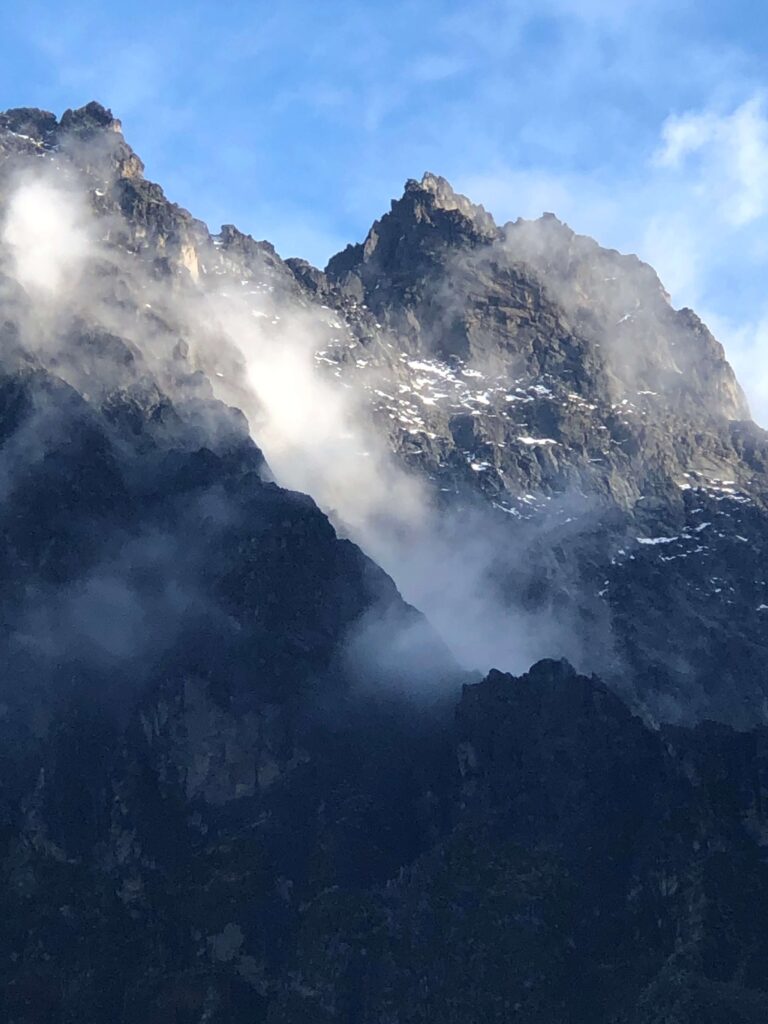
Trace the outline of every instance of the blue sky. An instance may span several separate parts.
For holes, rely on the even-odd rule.
[[[654,263],[677,304],[694,304],[724,341],[760,419],[768,423],[768,65],[768,6],[745,0],[520,0],[342,2],[337,0],[205,3],[135,1],[109,12],[101,2],[33,3],[5,17],[0,52],[1,107],[36,105],[58,112],[96,97],[122,119],[126,136],[169,195],[215,227],[226,221],[274,242],[282,255],[303,255],[319,264],[349,240],[359,240],[409,178],[431,169],[489,208],[500,221],[551,209],[577,229]]]

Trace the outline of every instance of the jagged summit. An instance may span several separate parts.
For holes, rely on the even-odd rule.
[[[491,237],[498,231],[494,219],[481,205],[473,203],[469,198],[456,192],[445,178],[426,171],[419,182],[409,178],[405,185],[405,193],[426,193],[433,197],[433,202],[435,209],[450,211],[456,210]]]
[[[81,107],[64,111],[59,121],[53,113],[35,108],[16,108],[0,113],[0,155],[22,159],[30,155],[51,155],[59,151],[78,150],[77,162],[83,170],[100,174],[102,179],[125,178],[141,179],[145,170],[143,163],[123,138],[121,123],[110,110],[95,100]]]
[[[79,109],[67,109],[62,115],[60,124],[62,129],[70,131],[74,130],[79,131],[94,132],[104,129],[120,133],[122,132],[122,123],[112,115],[112,111],[96,101],[91,101]]]
[[[493,219],[484,209],[454,191],[445,178],[426,172],[420,182],[413,179],[406,181],[403,194],[400,199],[392,201],[390,211],[374,223],[363,243],[350,245],[341,253],[331,258],[325,270],[332,280],[349,282],[349,274],[363,279],[382,266],[391,266],[400,258],[407,258],[409,252],[421,250],[426,253],[441,246],[464,244],[477,244],[495,239],[498,235],[498,229]]]
[[[408,180],[402,197],[392,202],[390,211],[374,223],[363,243],[349,246],[328,262],[326,277],[352,299],[364,303],[401,338],[408,338],[416,352],[473,359],[480,366],[513,367],[518,373],[526,360],[532,373],[552,373],[586,398],[609,394],[614,402],[624,401],[640,393],[665,395],[670,404],[697,406],[699,415],[719,414],[730,420],[748,420],[748,406],[718,343],[690,311],[675,311],[654,270],[636,257],[604,248],[591,238],[579,235],[550,212],[535,220],[518,220],[499,228],[483,207],[456,193],[445,179],[427,172],[420,182]]]
[[[58,126],[58,121],[55,114],[35,108],[12,108],[0,113],[0,131],[44,141],[50,140]]]
[[[58,132],[97,132],[104,129],[118,133],[122,132],[121,122],[113,116],[112,111],[96,101],[90,101],[82,107],[64,111],[59,121],[54,113],[36,108],[12,108],[0,113],[0,130],[22,135],[43,143],[52,144],[55,140]]]

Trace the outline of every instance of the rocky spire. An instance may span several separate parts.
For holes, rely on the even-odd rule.
[[[57,118],[53,113],[36,108],[22,107],[24,108],[13,108],[0,113],[0,131],[12,133],[17,136],[42,142],[50,140],[53,136],[58,126]]]
[[[62,130],[93,133],[105,128],[118,133],[122,132],[121,122],[113,116],[112,111],[96,101],[92,101],[79,109],[67,109],[62,116],[60,124]]]
[[[121,122],[113,116],[112,111],[95,100],[79,108],[66,110],[59,121],[53,113],[35,108],[14,108],[0,113],[0,153],[7,151],[40,153],[56,149],[71,150],[74,144],[78,149],[78,160],[85,170],[98,170],[102,176],[108,176],[115,172],[118,178],[142,178],[144,170],[144,164],[123,138]]]
[[[413,260],[448,247],[463,245],[471,248],[495,240],[500,233],[493,219],[482,206],[474,204],[466,197],[455,192],[447,180],[427,171],[420,181],[407,179],[401,199],[392,201],[390,211],[374,223],[362,244],[349,245],[330,260],[326,270],[330,278],[343,283],[354,292],[359,291],[357,282],[399,264],[410,264]]]
[[[412,179],[406,181],[405,196],[412,195],[427,205],[436,211],[457,211],[475,226],[479,232],[486,233],[492,237],[496,235],[498,230],[493,218],[482,205],[473,203],[465,196],[456,192],[446,179],[431,172],[425,172],[419,183]]]

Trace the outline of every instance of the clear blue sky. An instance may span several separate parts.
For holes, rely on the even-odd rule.
[[[22,12],[5,12],[0,51],[1,107],[36,105],[58,112],[97,98],[122,119],[126,136],[169,195],[215,227],[226,221],[274,242],[283,255],[303,255],[320,265],[347,241],[358,240],[409,178],[428,169],[444,175],[503,220],[550,210],[607,244],[636,252],[655,263],[677,303],[693,303],[713,324],[749,385],[753,404],[768,413],[768,300],[765,284],[768,255],[768,5],[742,0],[514,0],[349,2],[300,0],[207,2],[135,2],[110,9],[97,2],[29,3]]]

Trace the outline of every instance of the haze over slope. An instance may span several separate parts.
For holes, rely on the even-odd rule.
[[[212,395],[243,411],[277,481],[311,494],[340,528],[385,567],[408,600],[424,611],[466,669],[523,669],[538,656],[564,655],[605,677],[661,717],[689,719],[708,714],[743,723],[762,719],[766,687],[762,607],[768,600],[759,564],[765,536],[765,434],[755,427],[720,346],[691,310],[674,311],[652,269],[573,233],[552,216],[497,227],[490,216],[433,174],[412,182],[365,239],[332,259],[325,274],[297,260],[281,261],[268,243],[255,242],[228,225],[215,237],[147,180],[110,113],[95,104],[61,118],[31,110],[3,115],[7,202],[4,231],[7,290],[20,285],[34,301],[13,298],[19,342],[93,405],[153,387],[195,409],[185,428],[207,444],[231,430],[210,413]],[[367,621],[350,649],[389,647],[378,619]],[[72,324],[113,336],[112,348],[72,340]],[[421,640],[409,631],[399,643],[418,674]]]

